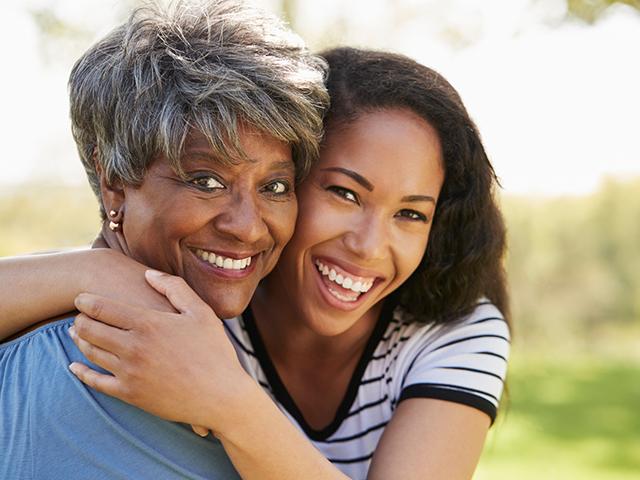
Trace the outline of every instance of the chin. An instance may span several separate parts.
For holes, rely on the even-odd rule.
[[[340,318],[336,316],[320,317],[319,319],[316,315],[315,321],[311,322],[308,326],[316,335],[327,337],[334,337],[343,334],[352,328],[357,323],[357,319],[353,320],[346,318]]]
[[[212,289],[194,289],[198,295],[215,313],[221,319],[228,319],[242,314],[247,307],[251,299],[251,295],[246,293],[244,289],[234,289],[216,288],[214,292]]]

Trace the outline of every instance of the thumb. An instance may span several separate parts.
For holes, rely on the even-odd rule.
[[[202,437],[206,437],[209,433],[209,429],[205,427],[195,425],[191,425],[192,430],[198,435]]]
[[[187,284],[182,278],[155,270],[145,270],[145,277],[150,286],[166,297],[176,310],[181,313],[194,313],[205,308],[210,311],[208,306]]]

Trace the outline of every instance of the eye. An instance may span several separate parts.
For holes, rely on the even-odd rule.
[[[358,195],[354,192],[346,188],[338,186],[329,186],[326,190],[330,191],[336,195],[343,198],[348,201],[354,203],[359,204]]]
[[[277,180],[267,184],[263,187],[263,191],[265,191],[271,194],[278,195],[289,193],[291,189],[290,185],[287,181]]]
[[[429,220],[426,215],[423,214],[414,210],[404,209],[399,211],[396,215],[398,217],[413,221],[419,221],[427,224]]]
[[[193,178],[188,181],[191,184],[204,191],[211,191],[215,190],[224,189],[225,187],[220,181],[213,176],[209,175],[201,175]]]

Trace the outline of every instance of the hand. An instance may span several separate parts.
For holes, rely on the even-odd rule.
[[[202,437],[207,437],[210,431],[208,428],[200,426],[195,425],[191,425],[193,432]]]
[[[74,363],[69,367],[79,379],[94,389],[132,404],[165,419],[204,426],[216,431],[225,427],[234,418],[233,411],[241,410],[242,400],[255,384],[242,368],[221,322],[210,308],[180,278],[154,271],[147,271],[145,275],[148,282],[153,288],[167,297],[178,313],[169,313],[139,308],[96,295],[82,294],[77,297],[75,305],[80,312],[70,330],[73,340],[88,360],[109,371],[113,375],[101,374],[82,364]]]

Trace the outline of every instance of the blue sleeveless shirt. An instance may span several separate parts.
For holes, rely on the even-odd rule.
[[[67,368],[72,361],[82,362],[99,371],[104,371],[87,361],[66,333],[74,318],[68,318],[47,325],[11,342],[0,345],[0,479],[93,479],[239,479],[219,441],[212,437],[202,438],[193,433],[189,426],[163,420],[121,401],[92,390],[77,379]]]

